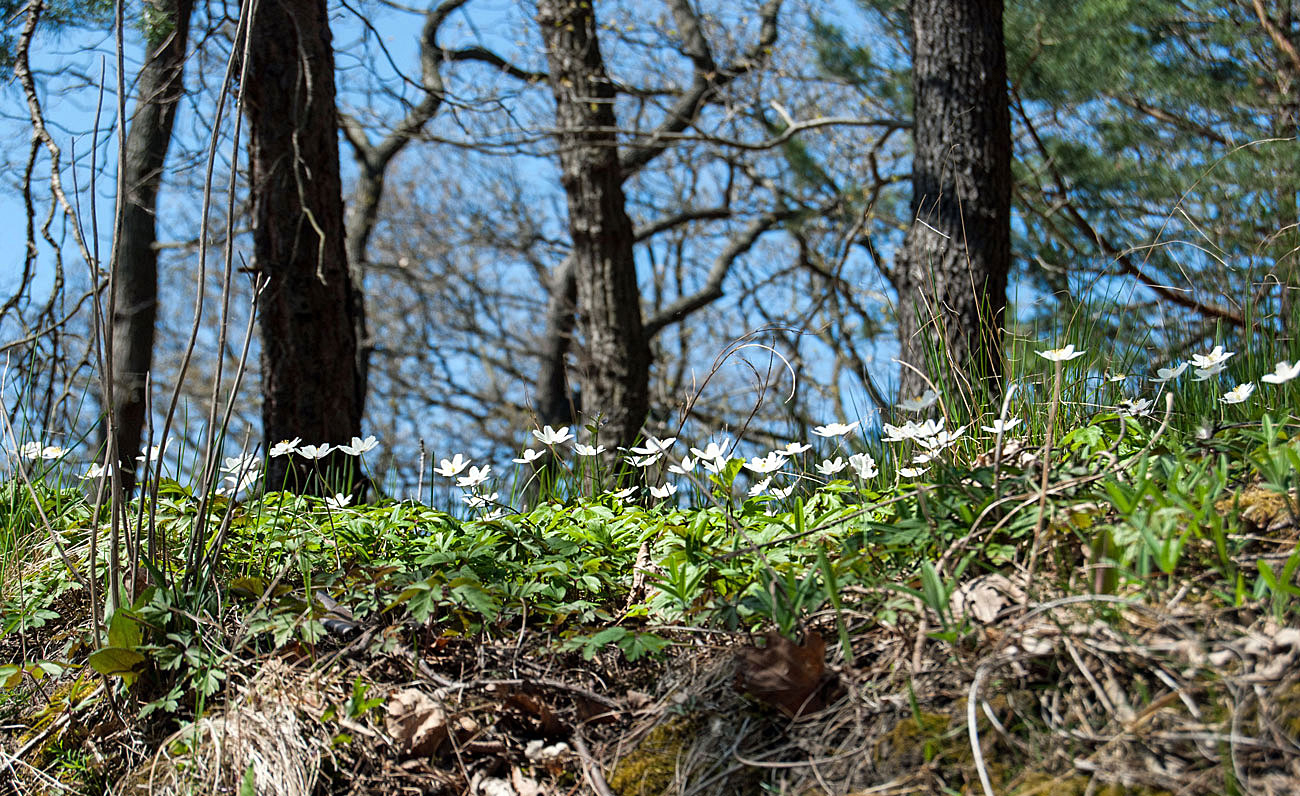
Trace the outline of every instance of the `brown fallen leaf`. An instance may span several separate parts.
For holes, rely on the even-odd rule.
[[[737,664],[735,688],[775,707],[792,719],[826,708],[837,681],[835,675],[826,671],[825,662],[826,641],[815,631],[806,631],[804,644],[798,645],[773,630],[766,634],[766,645],[739,648],[736,652]]]
[[[386,728],[402,757],[416,757],[427,758],[433,756],[448,737],[447,715],[442,706],[428,695],[416,689],[406,689],[392,694],[386,705]]]
[[[539,734],[547,738],[565,737],[570,732],[563,722],[559,720],[552,709],[542,700],[533,695],[520,690],[512,690],[503,697],[502,702],[503,713],[509,724],[513,723],[531,735]]]
[[[969,615],[982,624],[988,624],[994,621],[1005,606],[1023,603],[1026,594],[1020,586],[1003,575],[995,573],[977,577],[963,584],[951,594],[949,607],[954,619],[960,621]]]

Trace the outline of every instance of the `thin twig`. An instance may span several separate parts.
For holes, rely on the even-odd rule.
[[[576,730],[571,737],[574,743],[574,748],[582,759],[584,775],[594,791],[600,796],[614,796],[605,780],[599,766],[593,758],[584,740],[580,730]]]

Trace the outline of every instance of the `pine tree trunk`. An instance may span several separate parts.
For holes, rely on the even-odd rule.
[[[262,347],[263,421],[266,444],[300,436],[305,444],[346,443],[360,431],[362,399],[356,352],[356,300],[346,258],[338,148],[333,55],[325,0],[261,0],[252,26],[248,74],[241,95],[249,123],[250,190],[253,208],[254,268],[267,283],[257,305]],[[286,457],[271,460],[267,473],[267,488],[318,493],[343,489],[356,476],[350,457],[336,454],[310,467]],[[311,477],[316,471],[334,474],[326,483]]]
[[[598,44],[594,9],[591,0],[538,0],[538,20],[547,48],[550,84],[555,98],[561,179],[566,192],[580,328],[585,354],[578,368],[582,402],[588,420],[597,419],[601,424],[600,441],[611,446],[629,446],[636,440],[647,413],[650,352],[643,324],[634,258],[634,229],[626,211],[617,143],[613,85],[609,80]]]
[[[147,374],[151,371],[157,309],[156,203],[164,166],[172,135],[177,106],[184,93],[183,72],[193,0],[156,0],[159,20],[153,25],[145,59],[138,76],[138,92],[125,143],[125,159],[122,165],[125,191],[114,278],[112,332],[113,431],[122,483],[128,494],[134,487],[137,464],[135,458],[140,453],[147,405]]]
[[[1002,331],[1010,257],[1011,144],[1001,0],[911,0],[909,8],[912,29],[914,109],[913,220],[895,270],[901,358],[932,377],[997,392],[1002,373]],[[906,367],[901,374],[901,392],[905,397],[921,393],[925,382]]]

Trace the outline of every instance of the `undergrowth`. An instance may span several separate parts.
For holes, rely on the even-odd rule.
[[[116,608],[93,622],[83,580],[110,583],[112,506],[72,474],[70,452],[44,445],[17,447],[19,468],[0,488],[4,581],[0,596],[0,640],[12,659],[0,666],[0,709],[10,722],[23,716],[27,697],[90,671],[101,677],[121,715],[177,726],[223,700],[233,677],[246,662],[293,649],[311,659],[375,626],[398,626],[411,638],[507,641],[526,631],[544,638],[551,653],[588,659],[615,653],[631,664],[693,643],[694,631],[803,634],[813,625],[830,629],[832,665],[851,666],[866,654],[867,628],[918,625],[928,642],[956,657],[979,646],[988,623],[1029,610],[1044,596],[1099,595],[1093,618],[1114,621],[1113,601],[1163,606],[1172,600],[1264,615],[1283,626],[1296,624],[1300,550],[1295,546],[1300,445],[1287,363],[1254,395],[1235,387],[1213,403],[1173,397],[1171,369],[1158,373],[1155,396],[1122,399],[1123,376],[1095,387],[1115,405],[1086,413],[1063,403],[1060,376],[1077,351],[1045,352],[1055,373],[1043,377],[1035,405],[1008,393],[998,413],[958,419],[936,393],[906,401],[902,411],[935,414],[864,435],[856,423],[819,426],[817,440],[746,459],[727,441],[677,455],[684,444],[653,438],[627,454],[642,471],[643,487],[599,489],[590,484],[602,451],[580,445],[568,464],[556,456],[537,503],[521,511],[487,491],[491,468],[445,459],[434,473],[459,482],[467,500],[442,508],[384,496],[358,506],[342,494],[324,498],[255,491],[255,459],[227,460],[226,488],[207,494],[166,477],[118,509],[134,548]],[[553,453],[575,440],[568,430],[546,428],[533,436]],[[969,584],[996,575],[1012,585],[998,595],[974,595]],[[1197,359],[1205,381],[1224,369],[1222,349]],[[66,769],[84,765],[83,757],[51,746],[46,757]],[[204,572],[189,578],[196,527]],[[375,442],[353,440],[358,457]]]

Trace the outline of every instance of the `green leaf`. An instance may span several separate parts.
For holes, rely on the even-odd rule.
[[[0,688],[11,689],[19,685],[22,681],[26,670],[25,667],[15,664],[8,664],[0,666]]]
[[[129,687],[140,675],[138,669],[146,661],[146,657],[136,650],[112,646],[106,646],[90,654],[88,662],[96,672],[106,676],[120,676]]]
[[[590,637],[590,643],[596,646],[603,646],[609,643],[621,640],[628,635],[628,631],[624,628],[620,626],[613,626],[598,632]]]
[[[629,662],[633,662],[646,655],[656,655],[672,643],[668,640],[650,633],[632,633],[617,643]]]
[[[257,796],[256,785],[256,777],[253,763],[250,763],[244,772],[241,782],[239,792],[239,796]]]
[[[489,620],[495,619],[500,612],[500,605],[494,597],[484,590],[479,582],[467,578],[456,578],[449,583],[451,593],[460,602],[468,605]]]
[[[234,579],[229,586],[230,591],[238,595],[250,597],[259,598],[264,594],[266,586],[265,582],[262,578],[252,577],[243,577]]]
[[[120,608],[112,614],[109,621],[108,640],[110,647],[133,648],[138,647],[142,641],[142,632],[138,623],[135,619],[127,610]]]

